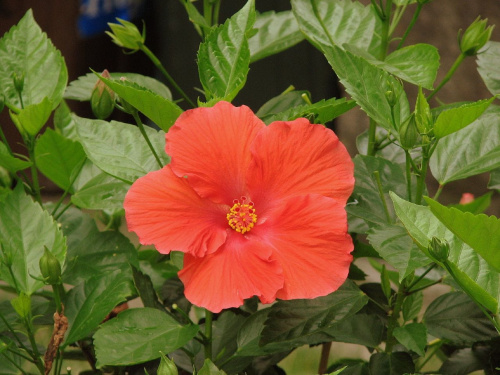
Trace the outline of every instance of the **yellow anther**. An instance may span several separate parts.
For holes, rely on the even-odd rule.
[[[246,198],[242,197],[243,204],[238,200],[233,201],[234,204],[227,214],[226,217],[228,221],[229,226],[237,232],[243,234],[251,230],[254,226],[257,221],[257,215],[255,214],[255,210],[253,206],[253,202],[246,203]]]

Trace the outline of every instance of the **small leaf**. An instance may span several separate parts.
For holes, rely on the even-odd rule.
[[[490,92],[494,95],[500,94],[500,71],[498,68],[497,62],[500,57],[500,42],[494,41],[490,41],[482,48],[481,53],[477,54],[478,71],[480,75]]]
[[[200,80],[204,88],[207,101],[215,98],[219,98],[227,101],[231,101],[243,87],[246,81],[249,68],[250,58],[250,52],[247,39],[247,34],[251,29],[255,21],[255,9],[254,0],[248,0],[245,6],[222,25],[211,32],[200,46],[198,53],[198,63]]]
[[[10,173],[14,174],[18,171],[23,170],[30,167],[33,164],[29,161],[23,160],[15,157],[10,154],[8,150],[6,145],[2,142],[0,142],[0,166],[8,170]]]
[[[309,92],[302,90],[296,90],[292,87],[291,87],[282,93],[272,98],[262,105],[256,113],[257,116],[262,119],[289,110],[294,107],[304,105],[305,103],[303,96],[304,95],[310,96]]]
[[[408,349],[413,351],[419,355],[424,357],[425,353],[424,350],[427,344],[427,331],[425,325],[421,323],[411,323],[397,328],[395,328],[393,333],[395,338],[403,345]]]
[[[65,313],[68,319],[69,327],[65,340],[65,346],[84,338],[95,329],[118,304],[125,302],[127,297],[132,296],[134,292],[130,279],[118,270],[100,275],[97,274],[84,282],[76,286],[69,291],[64,301],[65,309]]]
[[[490,99],[486,99],[471,103],[465,104],[459,107],[450,109],[442,112],[438,116],[434,125],[434,134],[437,138],[441,138],[458,131],[466,127],[482,115],[483,113],[489,106],[496,97]]]
[[[420,291],[411,294],[405,298],[402,308],[403,317],[405,322],[410,321],[417,318],[422,308],[423,304],[423,293]]]
[[[483,214],[475,215],[468,212],[463,212],[455,208],[448,208],[431,199],[426,198],[426,201],[430,207],[433,214],[450,230],[459,238],[470,246],[477,252],[495,269],[500,273],[500,219],[494,216],[488,216]]]
[[[98,74],[96,74],[102,81],[117,94],[131,105],[150,119],[164,131],[167,132],[182,112],[182,109],[172,101],[161,96],[133,82],[107,79]]]
[[[304,40],[304,36],[299,29],[296,19],[291,11],[286,11],[278,12],[271,11],[261,14],[257,14],[254,27],[258,31],[248,41],[249,45],[251,63],[274,54],[278,53],[291,47]]]
[[[33,137],[36,136],[48,120],[52,111],[52,104],[46,96],[40,103],[34,104],[29,105],[20,110],[19,115],[11,112],[11,116],[15,122],[19,123],[23,130]]]
[[[459,292],[451,292],[438,296],[428,307],[424,314],[423,321],[426,324],[429,334],[442,339],[447,340],[459,345],[469,345],[477,341],[487,340],[498,335],[489,319],[484,314],[481,310],[466,294]]]
[[[94,340],[98,369],[106,365],[121,366],[141,363],[161,357],[161,352],[169,353],[181,347],[191,340],[198,333],[198,326],[194,325],[182,326],[170,316],[155,309],[149,308],[137,308],[123,311],[115,318],[105,323],[101,327],[94,335]]]
[[[224,371],[220,370],[214,365],[210,359],[205,359],[203,367],[199,370],[198,375],[223,375],[227,374]]]
[[[37,165],[41,172],[61,188],[73,192],[72,183],[76,175],[81,169],[86,158],[85,153],[81,144],[64,137],[50,128],[45,131],[43,135],[37,139],[35,146],[35,154]]]
[[[30,296],[26,295],[27,294],[21,292],[19,296],[16,297],[11,300],[11,304],[14,309],[19,316],[23,319],[27,319],[30,316],[31,312],[31,300]]]
[[[103,171],[113,176],[131,184],[138,178],[150,172],[158,169],[158,164],[142,135],[136,126],[113,121],[109,122],[98,120],[92,120],[74,116],[78,127],[77,131],[88,158]],[[157,153],[164,164],[168,164],[170,158],[164,153],[165,141],[164,132],[158,132],[151,128],[145,127],[146,132]]]

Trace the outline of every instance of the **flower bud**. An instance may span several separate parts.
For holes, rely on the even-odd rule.
[[[461,38],[459,34],[459,43],[460,49],[463,54],[467,56],[471,56],[476,55],[479,50],[488,42],[491,36],[494,26],[487,26],[487,19],[481,20],[479,16],[467,29]]]
[[[459,202],[459,204],[463,205],[473,202],[475,198],[474,194],[470,193],[463,193]]]
[[[49,251],[47,247],[45,247],[44,253],[39,262],[39,266],[42,276],[44,280],[47,285],[56,285],[61,284],[61,266],[57,258]]]
[[[395,106],[397,102],[397,98],[395,92],[393,84],[388,79],[387,82],[387,89],[385,93],[385,96],[388,103],[391,107],[394,107]]]
[[[15,90],[19,93],[20,93],[23,91],[24,87],[25,76],[24,72],[21,74],[20,75],[14,72],[12,73],[12,77],[14,85]]]
[[[115,103],[115,94],[103,81],[99,79],[96,84],[92,93],[90,102],[93,113],[97,118],[103,120],[110,116],[114,109]],[[103,78],[111,78],[110,74],[106,69],[102,73]]]
[[[137,28],[133,23],[117,18],[117,21],[121,24],[113,23],[108,23],[109,27],[111,28],[112,32],[106,31],[107,35],[111,36],[113,42],[119,46],[125,48],[132,50],[132,52],[136,52],[144,45],[145,39],[145,28],[143,27],[142,35]]]
[[[169,359],[169,358],[162,354],[161,361],[157,371],[157,375],[178,375],[178,371],[176,366],[173,360]]]
[[[400,140],[401,147],[402,147],[406,150],[411,150],[416,143],[418,139],[419,135],[416,124],[414,115],[412,115],[405,121],[404,121],[399,130]]]
[[[428,246],[428,250],[431,255],[437,260],[441,262],[443,262],[447,261],[449,254],[449,245],[447,241],[443,239],[443,240],[440,239],[436,237],[432,237],[432,238]]]

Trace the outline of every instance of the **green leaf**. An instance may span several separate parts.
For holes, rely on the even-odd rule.
[[[292,348],[300,345],[321,342],[325,337],[323,331],[328,329],[333,325],[354,314],[362,308],[368,301],[366,295],[352,282],[347,280],[339,290],[328,295],[311,300],[300,299],[287,301],[279,301],[272,306],[262,334],[261,345],[272,343],[288,344]]]
[[[291,121],[303,117],[309,118],[312,123],[319,124],[324,124],[332,120],[356,106],[355,102],[351,100],[347,100],[344,98],[336,99],[338,98],[330,98],[310,105],[306,104],[290,108],[282,112],[267,116],[262,119],[267,125],[274,121]]]
[[[487,87],[490,92],[494,95],[500,94],[500,68],[497,63],[500,56],[500,42],[494,41],[490,41],[482,48],[481,52],[477,56],[478,71],[480,75]]]
[[[296,19],[291,11],[286,11],[278,12],[271,11],[261,14],[257,14],[254,27],[258,31],[248,41],[250,52],[250,61],[254,62],[271,55],[276,54],[293,46],[302,41],[304,37],[298,26]]]
[[[40,103],[47,97],[52,104],[51,110],[55,108],[61,100],[67,83],[68,75],[64,59],[35,21],[33,17],[32,10],[28,10],[24,17],[0,39],[0,78],[0,91],[4,96],[7,102],[19,108],[22,106],[12,78],[12,72],[20,75],[24,74],[24,88],[22,94],[23,103],[25,107]]]
[[[131,105],[150,119],[164,131],[167,132],[182,112],[182,109],[172,101],[161,96],[133,82],[107,79],[97,74],[103,82],[117,94]]]
[[[2,142],[0,142],[0,166],[6,168],[10,173],[14,174],[18,171],[23,170],[30,167],[33,164],[29,161],[26,161],[15,157],[10,154],[8,150],[6,145]]]
[[[64,345],[68,345],[74,342],[84,338],[92,332],[118,304],[125,302],[128,297],[134,295],[134,290],[131,280],[119,270],[116,270],[102,274],[97,274],[84,282],[76,286],[69,291],[64,301],[65,313],[68,319],[69,329],[66,336]]]
[[[135,73],[123,73],[111,72],[110,75],[112,80],[118,80],[123,77],[129,82],[132,82],[151,91],[156,94],[168,100],[172,100],[172,95],[169,89],[161,82],[151,77]],[[64,94],[64,98],[81,101],[90,101],[91,96],[98,79],[94,73],[87,73],[86,75],[80,76],[77,80],[70,82]]]
[[[336,46],[332,46],[324,51],[325,56],[347,91],[366,114],[387,130],[396,133],[396,126],[408,118],[410,114],[408,99],[400,82],[390,74],[361,57],[355,55]],[[396,102],[394,107],[390,107],[385,94],[389,90],[393,91],[396,98]]]
[[[490,207],[491,203],[491,199],[493,192],[489,192],[479,197],[475,197],[473,201],[465,204],[453,204],[448,207],[453,207],[463,212],[469,212],[473,214],[478,214],[483,213],[486,209]]]
[[[158,169],[158,164],[137,126],[114,121],[108,122],[100,120],[92,120],[79,117],[73,115],[78,127],[77,131],[81,142],[89,159],[103,171],[119,179],[131,184],[138,178],[150,172]],[[164,164],[168,164],[170,158],[164,153],[165,141],[165,136],[163,132],[159,132],[149,127],[145,127],[146,132],[157,153]]]
[[[52,111],[52,104],[50,100],[46,97],[39,103],[33,104],[25,106],[18,114],[11,112],[11,116],[14,122],[18,122],[22,128],[26,132],[33,137],[36,136],[48,120]]]
[[[230,102],[244,86],[248,74],[250,59],[250,52],[247,39],[249,33],[255,21],[255,9],[254,0],[249,0],[246,5],[223,24],[211,32],[200,46],[198,53],[198,63],[200,80],[205,91],[205,95],[208,101],[214,98],[219,98]]]
[[[397,225],[382,225],[370,229],[368,233],[368,239],[378,253],[392,266],[398,270],[399,274],[399,282],[418,268],[429,264],[431,261],[413,242],[404,227]]]
[[[35,147],[35,157],[37,162],[37,166],[42,173],[57,185],[64,190],[68,190],[73,193],[72,185],[75,175],[79,173],[86,158],[86,155],[81,144],[64,137],[58,133],[49,128],[44,133],[41,137],[37,139]]]
[[[391,162],[382,158],[374,157],[363,155],[358,155],[353,159],[355,167],[354,171],[355,181],[355,187],[352,196],[354,203],[347,206],[346,209],[349,214],[359,217],[366,221],[371,226],[384,225],[388,224],[388,220],[386,216],[384,206],[378,191],[378,185],[373,173],[378,170],[384,194],[384,199],[387,204],[391,218],[391,222],[395,221],[396,217],[391,207],[389,195],[390,191],[396,192],[398,195],[406,197],[406,179],[404,169],[399,165]]]
[[[288,110],[296,106],[300,106],[306,104],[303,95],[310,97],[309,92],[304,90],[295,90],[293,86],[290,86],[289,88],[279,95],[272,98],[262,105],[256,113],[258,117],[264,120],[266,117],[274,115]]]
[[[454,353],[445,360],[439,370],[439,373],[445,375],[467,375],[473,373],[478,373],[475,371],[483,370],[479,374],[483,373],[492,375],[499,371],[498,360],[498,344],[493,341],[491,343],[475,345],[470,348],[459,349],[453,352]]]
[[[490,175],[490,179],[488,184],[488,188],[491,189],[493,189],[500,190],[500,167],[499,169],[493,170]]]
[[[402,310],[404,321],[407,322],[417,318],[422,308],[423,304],[423,293],[421,291],[410,294],[406,297],[403,303]],[[416,289],[415,287],[411,289]]]
[[[21,292],[30,295],[45,284],[43,282],[32,277],[42,278],[39,266],[39,259],[43,255],[45,245],[63,265],[66,254],[66,240],[53,218],[37,203],[24,193],[21,183],[12,191],[2,203],[0,214],[0,241],[4,258],[10,259],[13,278],[4,262],[0,262],[0,278]]]
[[[430,207],[433,214],[451,231],[459,238],[474,249],[491,266],[500,273],[500,219],[494,216],[488,216],[483,214],[475,215],[468,212],[463,212],[455,208],[448,208],[431,199],[426,198],[426,201]]]
[[[63,274],[63,282],[72,285],[76,285],[81,283],[96,275],[106,274],[118,269],[131,280],[132,277],[129,263],[138,266],[137,255],[135,248],[127,237],[116,231],[110,231],[100,232],[94,220],[87,214],[78,209],[70,208],[59,219],[62,225],[61,228],[68,241],[68,251],[66,265]]]
[[[16,347],[16,343],[9,338],[5,335],[0,335],[0,357],[2,357],[2,368],[0,368],[0,375],[19,375],[19,369],[24,368],[25,360],[20,356],[23,355],[23,357],[25,353]]]
[[[206,34],[210,29],[211,26],[210,26],[207,21],[203,16],[198,10],[195,5],[190,1],[192,0],[181,0],[181,1],[184,6],[189,17],[189,20],[196,25],[202,28]]]
[[[30,296],[29,296],[24,293],[20,293],[20,295],[16,297],[11,300],[11,304],[14,309],[19,316],[23,319],[27,319],[30,316],[31,312],[31,300]]]
[[[292,9],[302,31],[311,42],[320,50],[325,53],[325,49],[334,45],[341,46],[348,43],[373,55],[378,54],[381,41],[380,35],[382,35],[382,23],[380,19],[376,14],[371,6],[363,6],[361,3],[348,0],[337,1],[319,0],[292,0]]]
[[[393,333],[395,338],[404,346],[408,349],[413,351],[420,356],[426,355],[424,351],[427,344],[427,331],[425,325],[421,323],[411,323],[397,328],[395,328]]]
[[[145,274],[135,267],[131,265],[132,271],[134,284],[137,290],[143,304],[146,307],[156,308],[157,309],[164,312],[165,308],[163,304],[159,301],[159,298],[153,286],[153,284],[149,275]]]
[[[214,365],[210,359],[205,359],[203,367],[198,371],[198,375],[223,375],[227,374],[224,371],[220,370]]]
[[[394,352],[390,353],[377,353],[373,354],[370,358],[370,375],[392,375],[411,374],[415,372],[415,368],[414,363],[411,357],[408,353],[404,352]]]
[[[56,109],[54,112],[54,126],[55,130],[65,137],[70,139],[74,141],[79,141],[78,136],[76,132],[76,126],[75,122],[72,117],[72,113],[65,101],[62,101],[60,105]]]
[[[486,114],[467,127],[440,140],[430,160],[430,166],[432,174],[438,181],[442,185],[495,169],[500,167],[500,127],[498,126],[499,114],[491,113],[493,114]]]
[[[369,347],[376,347],[384,339],[385,333],[385,324],[376,314],[370,314],[358,313],[354,315],[346,318],[340,322],[323,331],[331,336],[331,341],[349,343],[363,345]]]
[[[464,105],[441,112],[437,118],[434,127],[434,135],[438,138],[442,138],[464,128],[472,123],[482,115],[483,113],[489,106],[495,98],[481,100],[473,103],[464,104]]]
[[[128,309],[121,313],[115,318],[105,323],[101,327],[94,335],[94,339],[97,361],[97,367],[100,368],[105,365],[127,365],[141,363],[161,357],[161,352],[169,353],[181,347],[191,340],[198,333],[198,326],[194,325],[182,326],[170,316],[155,309],[149,308]]]
[[[460,292],[451,292],[440,296],[431,303],[424,314],[423,321],[426,324],[429,334],[442,339],[447,340],[459,345],[469,345],[477,341],[485,341],[498,335],[489,319],[483,313],[479,307],[466,295]]]
[[[484,306],[496,314],[498,309],[500,290],[500,274],[496,271],[469,246],[465,244],[442,224],[432,213],[429,207],[419,206],[404,200],[391,193],[391,197],[397,214],[410,234],[425,254],[432,258],[427,249],[432,237],[446,240],[449,244],[450,248],[447,264],[453,273],[452,275],[468,293]],[[434,260],[444,267],[438,260]]]

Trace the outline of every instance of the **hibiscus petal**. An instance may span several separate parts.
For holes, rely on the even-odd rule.
[[[190,184],[201,197],[207,197],[218,203],[228,203],[245,193],[245,174],[251,159],[250,146],[257,133],[266,126],[262,123],[247,106],[236,107],[226,102],[218,102],[213,108],[198,108],[184,112],[177,120],[166,136],[166,152],[172,157],[171,166],[174,173],[180,177],[187,176]]]
[[[141,243],[145,245],[154,244],[159,252],[168,253],[172,250],[182,251],[198,256],[216,251],[224,242],[227,235],[226,230],[228,225],[225,217],[228,207],[215,204],[208,200],[200,198],[189,185],[187,180],[176,176],[171,170],[169,165],[162,169],[148,174],[138,179],[129,190],[125,198],[124,205],[128,229],[137,233]]]
[[[283,268],[284,286],[277,294],[277,298],[283,299],[314,298],[326,295],[336,290],[344,282],[347,277],[352,258],[353,242],[347,231],[347,219],[343,203],[320,195],[306,195],[289,198],[283,201],[277,202],[263,215],[263,223],[256,225],[250,233],[265,242],[270,243],[273,248],[273,259],[277,259]]]
[[[227,308],[242,306],[244,300],[256,295],[265,303],[269,303],[275,300],[277,291],[282,288],[283,284],[282,270],[278,262],[269,259],[272,254],[271,248],[257,240],[249,240],[239,235],[229,235],[226,243],[216,252],[201,258],[185,255],[184,260],[184,268],[179,272],[179,276],[185,286],[185,296],[192,303],[216,313]]]
[[[274,122],[258,134],[253,143],[251,150],[253,157],[247,179],[251,197],[257,206],[293,195],[318,194],[334,198],[340,202],[345,203],[352,192],[354,184],[353,169],[353,163],[345,147],[338,139],[334,132],[321,125],[310,124],[308,120],[302,118],[289,122]]]

